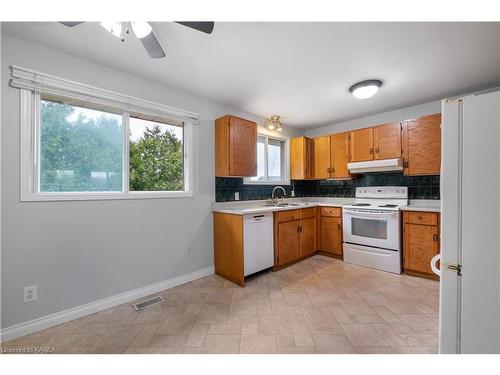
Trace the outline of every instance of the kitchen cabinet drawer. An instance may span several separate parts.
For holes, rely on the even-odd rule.
[[[341,217],[342,209],[338,207],[321,207],[321,216],[334,217]]]
[[[275,213],[277,222],[279,223],[297,220],[300,218],[300,212],[297,208],[296,210],[293,210],[279,211]]]
[[[308,208],[302,209],[300,211],[300,215],[301,219],[312,218],[310,217],[315,217],[315,209],[313,206],[312,208]]]
[[[406,212],[405,215],[405,222],[408,223],[412,224],[433,225],[437,225],[438,223],[438,215],[437,213],[425,212]]]

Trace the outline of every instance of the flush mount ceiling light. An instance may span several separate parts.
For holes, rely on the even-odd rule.
[[[367,80],[359,82],[351,86],[349,89],[353,96],[359,99],[365,99],[371,97],[377,93],[382,84],[382,81],[373,79],[371,80]]]
[[[267,128],[270,130],[273,130],[282,131],[282,128],[280,120],[280,116],[276,115],[272,115],[269,119],[266,120],[267,124]]]

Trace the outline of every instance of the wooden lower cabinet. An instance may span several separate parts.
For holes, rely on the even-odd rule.
[[[403,217],[404,217],[403,232],[404,237],[403,250],[403,264],[404,272],[434,279],[440,278],[432,272],[430,264],[432,258],[439,253],[440,246],[439,245],[439,213],[429,212],[419,212],[405,211]]]
[[[321,216],[321,251],[335,256],[342,257],[343,253],[342,238],[342,217],[335,217]]]
[[[299,259],[299,234],[298,230],[299,226],[299,221],[297,220],[278,224],[277,233],[277,251],[276,262],[278,266],[281,266]]]
[[[244,260],[243,237],[243,215],[220,213],[213,213],[214,231],[214,261],[215,273],[243,287],[245,282],[244,277]]]
[[[279,268],[283,266],[312,255],[317,252],[316,223],[316,208],[307,208],[305,209],[282,211],[274,213],[275,229],[275,267]]]
[[[299,226],[299,256],[302,258],[309,256],[315,253],[317,249],[316,248],[316,217],[311,217],[306,219],[301,219]]]

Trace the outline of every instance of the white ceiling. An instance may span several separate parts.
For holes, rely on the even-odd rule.
[[[95,23],[87,23],[71,28],[55,23],[4,23],[4,32],[83,58],[172,86],[263,117],[279,114],[285,124],[306,129],[411,105],[500,84],[500,23],[224,23],[216,22],[213,34],[207,35],[177,24],[165,22],[152,24],[154,31],[167,54],[167,58],[158,60],[150,59],[137,39],[129,38],[123,43]],[[372,78],[381,79],[385,84],[375,97],[365,100],[354,99],[348,92],[349,86],[358,81]]]

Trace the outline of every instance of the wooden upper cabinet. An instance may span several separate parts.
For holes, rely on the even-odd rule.
[[[374,158],[373,128],[366,128],[353,131],[349,132],[350,142],[350,162],[357,162],[373,160]]]
[[[291,138],[290,151],[290,159],[291,179],[299,180],[310,179],[314,178],[314,144],[312,139],[304,137]]]
[[[441,113],[425,116],[415,119],[404,121],[402,129],[404,168],[405,175],[413,176],[422,175],[436,175],[440,174],[441,149]]]
[[[331,178],[349,178],[350,174],[347,165],[349,158],[349,133],[341,133],[330,136],[331,170]]]
[[[322,136],[314,139],[314,177],[317,179],[326,179],[330,178],[331,159],[330,146],[330,136]]]
[[[248,176],[255,176],[257,173],[257,160],[256,156],[257,134],[257,126],[255,122],[228,115],[220,118],[215,121],[215,160],[216,164],[215,171],[216,176],[223,177],[233,176],[237,177]]]
[[[398,121],[393,123],[391,123],[380,125],[374,128],[374,153],[375,159],[387,159],[400,158],[402,153],[401,132],[401,125]]]

